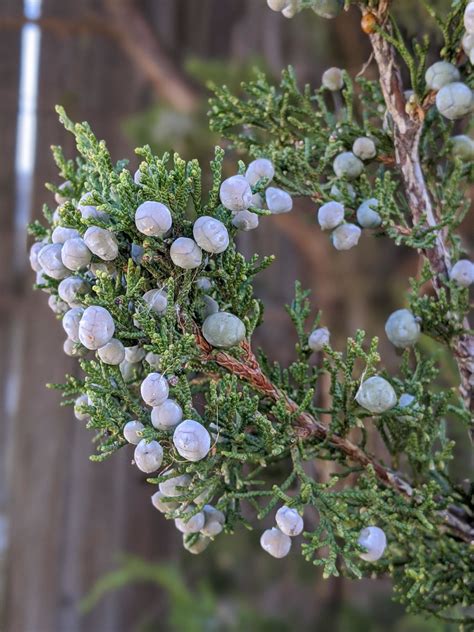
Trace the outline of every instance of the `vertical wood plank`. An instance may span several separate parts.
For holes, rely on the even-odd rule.
[[[150,556],[159,551],[164,555],[169,531],[149,503],[150,489],[130,461],[133,453],[126,449],[105,464],[99,465],[87,460],[92,450],[90,433],[73,418],[71,409],[59,409],[59,393],[45,390],[44,381],[62,381],[64,374],[77,371],[75,363],[61,352],[62,328],[47,307],[45,294],[31,292],[32,275],[27,276],[15,309],[21,315],[18,324],[23,342],[20,361],[21,396],[14,420],[14,434],[9,450],[12,455],[10,486],[11,545],[9,549],[5,628],[12,631],[57,630],[71,632],[84,630],[127,631],[150,599],[150,591],[132,588],[123,594],[111,594],[89,615],[79,614],[78,604],[96,580],[115,565],[116,556],[124,550]],[[52,202],[52,196],[43,187],[44,181],[56,181],[55,167],[49,153],[50,144],[61,144],[70,155],[73,151],[73,139],[60,128],[54,109],[55,103],[64,103],[73,118],[89,121],[99,136],[106,139],[115,160],[131,153],[131,147],[121,131],[122,119],[136,109],[144,92],[141,78],[113,41],[85,35],[70,37],[44,31],[42,40],[39,113],[38,162],[35,184],[35,217],[39,217],[43,201]],[[65,3],[60,0],[45,0],[43,16],[80,17],[84,11],[97,10],[97,2]]]

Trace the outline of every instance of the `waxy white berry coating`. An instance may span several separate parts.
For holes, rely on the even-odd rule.
[[[280,12],[288,6],[290,2],[290,0],[267,0],[267,4],[270,9],[276,12]]]
[[[325,327],[321,327],[314,330],[310,335],[308,339],[308,346],[312,351],[317,352],[323,350],[324,346],[329,344],[330,338],[330,334],[329,330]]]
[[[260,179],[265,178],[268,180],[267,184],[273,179],[275,172],[273,164],[269,159],[263,158],[258,158],[250,163],[246,171],[245,177],[248,183],[252,186],[256,185]]]
[[[62,244],[69,239],[80,237],[80,234],[78,230],[72,228],[68,228],[60,226],[56,226],[52,233],[51,238],[53,243],[58,243]]]
[[[204,295],[202,298],[203,306],[202,310],[199,311],[202,315],[202,319],[206,319],[210,315],[217,313],[219,310],[219,306],[216,300],[208,295]]]
[[[136,420],[131,420],[126,423],[123,429],[123,435],[127,442],[134,445],[138,445],[142,439],[141,433],[144,429],[144,425],[140,422]]]
[[[340,182],[339,185],[333,184],[330,190],[330,194],[335,200],[343,202],[346,196],[353,202],[356,198],[356,192],[352,184],[347,182]]]
[[[205,518],[205,523],[200,532],[205,536],[210,537],[214,537],[221,533],[223,529],[225,522],[225,516],[222,512],[211,505],[208,504],[204,506],[203,510]]]
[[[30,264],[33,271],[37,272],[41,272],[42,268],[39,262],[38,257],[39,253],[45,244],[41,242],[36,242],[30,247],[29,258]]]
[[[125,350],[124,346],[121,341],[113,337],[107,344],[102,347],[98,349],[97,353],[100,360],[106,364],[111,365],[120,365],[124,361],[125,357]]]
[[[227,312],[218,312],[207,317],[204,322],[202,328],[203,337],[214,347],[223,348],[229,348],[238,344],[245,338],[246,331],[244,323],[236,316]]]
[[[284,17],[290,19],[294,17],[301,9],[301,0],[287,0],[287,6],[284,7],[281,12]]]
[[[414,345],[418,340],[420,336],[420,324],[412,312],[407,309],[400,309],[391,314],[385,324],[385,331],[387,336],[394,346],[401,348],[405,348]]]
[[[113,261],[118,255],[119,250],[116,236],[110,230],[95,226],[90,226],[86,231],[84,235],[84,242],[92,253],[105,261]]]
[[[260,544],[264,551],[265,551],[275,558],[280,559],[286,556],[290,552],[291,546],[291,538],[287,535],[283,533],[277,528],[272,528],[264,531],[260,539]]]
[[[77,271],[87,267],[91,260],[92,254],[82,238],[78,237],[67,240],[62,247],[61,256],[64,266],[70,270]]]
[[[152,503],[155,508],[162,513],[170,513],[175,511],[179,507],[179,503],[170,499],[170,498],[165,496],[162,492],[158,491],[152,495],[151,500]]]
[[[343,0],[313,0],[311,7],[316,14],[321,17],[328,19],[332,19],[336,17],[341,11],[343,7]]]
[[[276,187],[268,187],[265,192],[266,205],[272,214],[279,214],[289,212],[293,209],[293,202],[291,196],[285,191]]]
[[[153,407],[161,405],[168,397],[169,391],[169,387],[168,382],[164,376],[160,373],[155,372],[149,374],[143,381],[140,388],[141,395],[146,404]]]
[[[140,362],[145,358],[146,352],[143,348],[138,345],[134,345],[124,348],[125,358],[126,361],[133,364]]]
[[[211,438],[209,433],[203,425],[196,421],[188,419],[180,423],[176,428],[173,435],[173,444],[180,455],[187,460],[194,462],[201,460],[206,457],[209,452],[211,443]]]
[[[69,181],[65,181],[58,187],[58,191],[54,193],[54,198],[57,204],[59,205],[64,204],[67,200],[68,198],[63,195],[62,194],[63,191],[67,191],[71,189],[71,182]]]
[[[464,51],[469,58],[471,54],[474,49],[474,32],[472,33],[466,32],[463,37],[462,40],[462,46]],[[472,59],[471,62],[472,64]]]
[[[407,393],[403,393],[400,397],[398,402],[398,406],[403,408],[411,406],[411,404],[415,402],[416,400],[415,396],[412,395]]]
[[[344,85],[344,81],[343,72],[340,68],[336,67],[331,67],[324,72],[322,76],[322,85],[326,88],[331,91],[338,91],[342,89]]]
[[[375,143],[371,138],[365,137],[357,138],[353,144],[352,150],[355,156],[363,160],[368,160],[373,159],[376,155],[376,147]]]
[[[251,207],[257,208],[259,209],[263,208],[263,199],[261,194],[260,193],[256,193],[252,195],[251,203]]]
[[[344,152],[335,157],[333,164],[333,168],[337,177],[344,177],[350,180],[358,178],[364,170],[364,163],[352,152]]]
[[[474,160],[474,141],[469,136],[465,135],[458,135],[451,138],[452,148],[452,152],[453,156],[457,157],[466,162]]]
[[[203,291],[203,292],[207,292],[211,290],[213,286],[212,282],[209,278],[205,277],[198,277],[195,282],[197,288]]]
[[[141,185],[141,182],[142,174],[140,170],[140,168],[139,168],[134,172],[133,179],[135,184],[139,186]]]
[[[331,201],[322,205],[318,210],[317,216],[320,227],[324,230],[330,230],[335,228],[344,221],[344,205],[336,201]]]
[[[141,245],[133,243],[131,245],[131,251],[130,253],[133,261],[137,264],[141,264],[143,259],[144,249]]]
[[[474,2],[469,2],[465,10],[464,15],[464,27],[468,33],[474,33]]]
[[[87,395],[84,394],[79,396],[75,401],[74,406],[74,417],[80,421],[89,420],[89,413],[84,412],[80,409],[84,406],[86,406],[90,403]]]
[[[460,77],[459,71],[455,66],[448,62],[444,61],[438,61],[428,68],[425,74],[425,80],[428,89],[438,91],[447,84],[454,82],[459,81]]]
[[[288,536],[293,537],[298,535],[303,531],[304,525],[303,519],[296,510],[285,505],[279,508],[275,517],[277,525],[281,532]]]
[[[364,381],[360,386],[355,398],[358,403],[364,408],[373,413],[378,414],[385,412],[395,406],[397,402],[397,397],[393,388],[389,382],[380,376],[373,376]]]
[[[162,237],[169,231],[172,225],[172,218],[171,213],[168,207],[160,202],[152,201],[144,201],[137,209],[135,213],[135,223],[138,230],[142,233],[148,236]]]
[[[353,223],[345,223],[336,228],[331,235],[331,239],[334,246],[337,250],[348,250],[357,245],[361,235],[361,229]]]
[[[232,225],[239,229],[246,232],[257,228],[259,224],[259,217],[257,214],[247,210],[246,210],[235,213],[232,219]]]
[[[77,307],[68,310],[64,315],[62,321],[62,325],[67,335],[73,342],[77,343],[80,341],[79,336],[79,329],[80,321],[84,313],[84,308]]]
[[[474,263],[467,259],[463,259],[456,262],[451,269],[449,273],[449,278],[453,281],[458,285],[465,288],[469,286],[474,283]]]
[[[375,198],[371,198],[366,200],[358,207],[357,212],[357,220],[359,224],[362,228],[376,228],[380,226],[382,222],[380,214],[375,210],[378,206],[378,200]]]
[[[63,344],[63,350],[65,354],[71,357],[79,357],[84,355],[85,351],[82,347],[78,346],[78,344],[68,337]]]
[[[360,533],[358,540],[358,544],[366,550],[366,552],[360,554],[361,559],[371,562],[374,562],[378,560],[382,557],[387,545],[386,535],[383,530],[375,526],[370,526],[363,529]]]
[[[197,538],[190,538],[185,534],[183,534],[183,547],[190,553],[194,555],[200,554],[205,551],[211,542],[210,538],[208,538],[200,534]]]
[[[78,205],[78,209],[84,219],[92,219],[94,218],[107,219],[108,217],[107,213],[100,211],[94,206],[88,203],[92,201],[93,195],[91,192],[87,192],[81,197]]]
[[[202,261],[202,250],[193,239],[184,237],[178,237],[172,244],[170,250],[170,255],[171,259],[175,265],[184,269],[193,269],[199,267]]]
[[[220,188],[220,200],[224,207],[234,212],[245,210],[251,205],[252,197],[252,193],[250,185],[244,176],[236,175],[222,181]]]
[[[115,329],[114,321],[110,313],[106,309],[101,306],[89,306],[84,312],[79,325],[79,337],[80,341],[87,349],[96,350],[108,343],[113,336]]]
[[[134,460],[137,467],[142,471],[146,473],[151,473],[156,471],[161,466],[163,458],[163,449],[159,442],[153,440],[148,443],[145,439],[142,439],[135,448],[134,455]]]
[[[99,273],[104,274],[114,279],[117,277],[118,272],[116,267],[112,263],[98,262],[91,262],[88,270],[89,276],[97,278]]]
[[[145,357],[146,362],[153,368],[155,369],[159,369],[161,361],[161,359],[159,355],[152,352],[148,352]]]
[[[51,294],[48,299],[48,305],[51,310],[56,314],[64,314],[68,309],[68,305],[63,301],[55,294]]]
[[[120,363],[119,368],[121,374],[123,379],[127,381],[131,380],[135,378],[136,372],[138,365],[135,363],[130,363],[126,359]]]
[[[56,279],[62,279],[70,275],[70,272],[64,264],[62,260],[62,256],[63,244],[47,244],[38,252],[37,262],[45,274],[50,277]]]
[[[173,399],[166,399],[161,405],[154,407],[151,413],[151,422],[154,427],[160,430],[169,430],[174,428],[182,421],[183,413],[181,406]]]
[[[220,221],[209,216],[200,216],[195,222],[193,226],[193,236],[198,246],[207,252],[218,254],[224,252],[227,248],[229,244],[229,237],[228,232],[224,224]]]
[[[199,511],[190,517],[186,517],[180,518],[175,519],[175,525],[178,530],[185,534],[197,533],[203,528],[205,521],[205,517],[203,512]],[[187,508],[185,513],[192,513],[196,508],[191,505]]]
[[[167,294],[165,290],[153,289],[148,291],[143,295],[143,299],[147,304],[152,311],[161,316],[165,313],[168,305]]]
[[[439,112],[445,117],[451,120],[455,120],[463,117],[471,111],[473,100],[471,89],[465,84],[460,82],[456,82],[445,85],[436,95],[436,105]]]
[[[62,300],[66,302],[71,307],[80,307],[82,297],[86,294],[89,289],[88,284],[81,277],[75,276],[70,276],[60,282],[58,286],[58,294]]]
[[[165,497],[178,497],[186,494],[187,488],[192,479],[188,474],[183,474],[177,476],[171,477],[163,481],[159,485],[159,489]],[[169,471],[168,474],[172,474]]]

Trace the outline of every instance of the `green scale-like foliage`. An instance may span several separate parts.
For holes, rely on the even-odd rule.
[[[159,369],[169,381],[170,395],[183,409],[184,418],[197,420],[211,433],[211,452],[197,463],[184,460],[175,449],[170,431],[157,430],[140,395],[140,383],[153,369],[145,359],[126,368],[108,365],[77,344],[82,374],[54,387],[63,391],[65,404],[74,404],[79,396],[87,395],[88,401],[75,406],[95,434],[96,460],[102,460],[128,445],[122,430],[133,419],[143,423],[142,439],[159,441],[164,451],[163,464],[149,482],[155,486],[179,474],[191,477],[172,500],[166,518],[189,518],[210,502],[225,514],[225,533],[233,533],[241,524],[250,528],[284,504],[309,517],[301,548],[304,558],[323,568],[324,577],[346,574],[352,577],[388,573],[394,578],[396,594],[410,609],[468,622],[461,609],[470,602],[473,581],[467,541],[445,521],[452,505],[461,520],[472,515],[470,493],[450,479],[448,468],[454,444],[445,436],[448,419],[467,426],[470,417],[460,397],[435,385],[439,369],[431,354],[418,345],[403,352],[398,373],[390,376],[382,367],[377,342],[358,330],[341,351],[325,345],[322,362],[313,363],[307,336],[321,324],[321,313],[311,323],[309,295],[296,282],[295,299],[286,309],[298,335],[293,362],[286,368],[270,361],[261,350],[256,358],[251,351],[252,331],[264,321],[264,305],[254,296],[253,278],[273,261],[256,255],[246,260],[236,247],[232,213],[221,204],[219,193],[224,152],[218,147],[210,165],[211,185],[205,192],[199,162],[186,162],[177,155],[156,157],[146,145],[135,152],[141,159],[139,185],[123,160],[114,165],[103,141],[98,141],[87,124],[73,124],[59,108],[61,122],[76,138],[78,159],[67,161],[58,147],[53,149],[60,175],[68,184],[57,212],[45,205],[46,227],[36,223],[30,227],[37,241],[48,241],[56,224],[77,229],[82,234],[92,225],[109,229],[118,238],[119,254],[106,270],[78,272],[90,287],[82,306],[101,305],[113,316],[116,337],[127,347],[136,345],[159,358]],[[244,86],[244,98],[232,95],[226,88],[216,88],[211,104],[211,127],[253,157],[266,156],[274,163],[277,183],[292,194],[307,196],[319,203],[332,200],[331,188],[336,184],[346,207],[346,220],[354,221],[357,205],[374,196],[383,222],[376,232],[417,250],[431,249],[441,229],[456,259],[462,251],[455,231],[468,209],[461,190],[472,174],[472,165],[451,159],[448,149],[452,128],[433,109],[428,112],[422,138],[422,161],[433,196],[445,209],[441,223],[435,227],[414,224],[396,171],[392,134],[378,83],[361,78],[354,84],[345,72],[341,107],[335,107],[326,88],[299,90],[294,73],[289,68],[276,88],[261,75]],[[465,333],[463,319],[469,308],[468,292],[446,278],[437,299],[422,292],[432,273],[427,266],[411,284],[409,307],[422,322],[423,333],[449,347],[456,336]],[[194,220],[204,214],[219,219],[226,227],[231,241],[223,254],[205,254],[201,266],[189,271],[175,266],[169,256],[170,244],[178,237],[192,237]],[[246,328],[246,343],[221,351],[209,347],[200,331],[206,312],[206,295],[216,301],[220,310],[239,316]],[[355,398],[363,379],[382,374],[399,396],[407,392],[416,398],[408,408],[397,405],[377,416],[360,406]],[[377,142],[377,155],[357,180],[351,182],[357,196],[352,199],[348,181],[333,175],[332,162],[360,136],[370,136]],[[168,205],[174,223],[164,238],[148,237],[139,232],[134,222],[135,209],[147,199]],[[384,529],[389,544],[384,556],[376,565],[361,561],[360,530],[372,524]],[[142,295],[154,287],[166,290],[169,305],[162,316],[151,311]],[[311,472],[310,463],[329,459],[338,465],[328,481],[320,482]],[[107,214],[102,218],[83,218],[77,206],[84,193],[89,193],[88,204]],[[377,434],[386,446],[386,458],[378,460],[367,449],[369,434]],[[55,296],[58,281],[44,276],[37,287]],[[408,62],[426,54],[422,45],[401,55]],[[422,98],[423,73],[417,69],[416,98]],[[196,533],[185,537],[186,547],[196,546],[202,536]],[[324,408],[318,394],[322,383],[330,385]],[[254,208],[262,222],[272,222],[268,211]],[[202,290],[196,280],[208,278],[211,290]],[[268,183],[263,179],[252,188],[262,194]],[[454,43],[446,40],[446,55],[450,56]],[[410,483],[393,483],[401,479],[399,469]],[[441,22],[446,36],[454,31]],[[238,173],[245,174],[245,165],[239,162]],[[250,521],[246,507],[254,510]],[[56,194],[59,187],[47,185]]]

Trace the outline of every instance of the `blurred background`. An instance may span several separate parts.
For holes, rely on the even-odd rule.
[[[105,139],[115,159],[129,157],[132,172],[138,165],[133,148],[147,142],[159,153],[167,149],[208,162],[215,144],[226,144],[207,130],[207,81],[235,87],[258,67],[277,79],[282,68],[292,63],[300,80],[318,86],[323,69],[337,64],[355,75],[369,58],[369,47],[355,10],[334,21],[320,20],[308,10],[289,21],[269,10],[263,0],[0,0],[0,372],[0,629],[10,632],[119,632],[127,630],[236,630],[437,631],[451,628],[407,614],[392,601],[390,581],[323,580],[320,571],[304,562],[296,552],[281,562],[268,557],[258,548],[259,530],[221,537],[199,558],[183,551],[179,533],[150,506],[151,489],[131,462],[132,453],[126,448],[103,465],[89,462],[91,436],[67,409],[59,408],[59,394],[43,386],[79,371],[72,359],[62,354],[62,330],[47,306],[45,294],[30,290],[35,278],[26,263],[26,222],[41,217],[42,203],[55,204],[43,182],[58,182],[49,146],[60,143],[68,156],[73,156],[73,140],[58,124],[53,105],[62,103],[73,120],[88,120],[99,137]],[[244,253],[277,254],[277,262],[261,276],[255,289],[266,305],[266,321],[255,340],[271,357],[287,363],[295,339],[283,306],[292,298],[295,278],[312,290],[314,309],[322,309],[337,348],[359,327],[381,337],[381,350],[388,367],[396,371],[400,361],[382,336],[386,315],[403,304],[408,277],[417,272],[417,256],[384,240],[364,234],[358,249],[337,253],[315,224],[315,206],[299,199],[294,212],[262,222],[259,229],[241,238]],[[430,31],[434,57],[440,42],[419,2],[398,0],[405,32]],[[424,341],[428,351],[439,354],[444,386],[456,383],[454,370],[441,351]],[[460,441],[453,474],[462,476],[469,466],[469,448]],[[474,235],[472,218],[465,223],[464,235]],[[317,465],[320,478],[328,476],[328,465]],[[229,155],[227,169],[232,174],[237,156]],[[458,428],[450,429],[455,438],[465,437]]]

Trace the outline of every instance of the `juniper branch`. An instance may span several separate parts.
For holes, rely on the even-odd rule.
[[[197,345],[201,350],[201,359],[204,364],[210,361],[214,362],[242,380],[250,384],[254,389],[275,402],[284,401],[287,410],[292,414],[296,413],[295,422],[295,434],[303,440],[315,437],[320,440],[327,443],[344,455],[351,461],[366,468],[372,467],[377,477],[382,484],[391,488],[405,497],[417,501],[417,490],[398,473],[390,470],[384,466],[376,459],[346,438],[331,434],[329,429],[311,414],[307,412],[299,412],[299,407],[285,392],[275,386],[263,371],[247,341],[240,344],[244,359],[240,360],[226,352],[214,350],[212,346],[207,343],[198,327],[194,326],[194,331]],[[451,532],[464,541],[470,543],[474,542],[474,528],[470,523],[464,511],[454,507],[438,512],[442,522]]]

